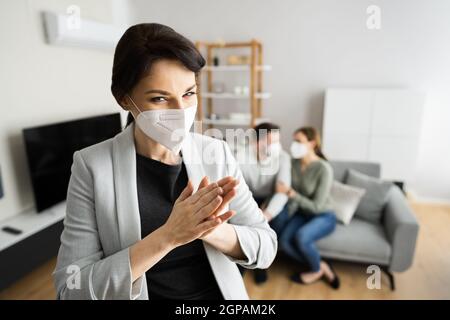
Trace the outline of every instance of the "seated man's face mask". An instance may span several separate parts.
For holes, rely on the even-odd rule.
[[[161,109],[141,111],[130,96],[127,95],[130,100],[139,113],[136,119],[136,123],[141,130],[150,138],[163,145],[175,153],[178,153],[181,149],[182,142],[190,130],[195,119],[197,105],[181,109]]]

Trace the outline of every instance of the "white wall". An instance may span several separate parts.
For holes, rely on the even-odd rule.
[[[82,17],[108,23],[128,24],[130,13],[135,22],[159,22],[171,26],[193,40],[245,40],[255,37],[265,44],[265,61],[273,66],[273,71],[267,74],[264,85],[273,93],[273,98],[264,103],[264,113],[283,126],[285,133],[283,141],[287,147],[292,130],[301,125],[310,124],[321,128],[324,89],[328,87],[409,87],[428,92],[417,173],[411,185],[421,197],[450,201],[450,89],[450,2],[443,0],[418,1],[398,0],[373,1],[355,0],[282,0],[210,1],[206,0],[186,1],[167,0],[161,1],[131,0],[131,9],[127,0],[0,0],[0,90],[2,98],[0,124],[0,161],[5,197],[0,200],[0,220],[16,214],[34,205],[21,134],[21,128],[109,112],[118,110],[109,90],[112,61],[112,52],[49,46],[45,44],[39,12],[45,9],[63,13],[68,5],[75,4],[81,6]],[[366,7],[371,4],[380,5],[382,12],[382,30],[372,32],[366,28]]]
[[[1,96],[0,112],[0,161],[5,197],[0,200],[0,220],[19,213],[33,206],[34,202],[25,156],[21,130],[25,127],[118,111],[116,104],[110,92],[110,83],[113,52],[50,46],[45,43],[40,12],[44,10],[51,10],[60,13],[65,13],[68,6],[74,4],[80,6],[82,17],[106,23],[126,23],[126,2],[119,0],[114,1],[104,0],[1,0],[0,5],[0,87]]]
[[[428,92],[425,111],[418,169],[410,187],[423,198],[450,201],[450,41],[450,2],[446,0],[414,1],[404,0],[344,0],[340,1],[328,0],[245,0],[211,1],[207,0],[185,1],[169,0],[159,1],[133,0],[135,22],[159,22],[170,26],[194,40],[245,40],[258,37],[265,45],[265,62],[273,65],[273,71],[266,76],[265,85],[273,94],[273,98],[265,103],[264,113],[283,126],[285,133],[283,141],[286,147],[290,139],[290,134],[296,127],[307,124],[321,127],[324,89],[328,87],[408,87]],[[381,8],[381,30],[370,30],[366,29],[367,7],[374,4]]]

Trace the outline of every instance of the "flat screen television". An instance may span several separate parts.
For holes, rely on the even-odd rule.
[[[41,212],[46,209],[66,199],[68,185],[71,173],[71,166],[73,162],[73,155],[75,151],[111,138],[121,131],[121,121],[119,113],[105,115],[52,124],[36,127],[23,129],[23,135],[31,180],[37,212]]]

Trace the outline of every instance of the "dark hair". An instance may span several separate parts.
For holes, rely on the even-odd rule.
[[[272,123],[266,122],[260,124],[255,126],[254,129],[256,133],[256,140],[258,141],[263,138],[272,131],[278,130],[281,128],[277,125]]]
[[[321,147],[321,138],[319,132],[313,127],[303,127],[296,130],[295,130],[294,134],[301,133],[305,135],[308,141],[314,141],[316,144],[314,151],[315,151],[316,155],[325,160],[327,160],[327,159],[323,153]]]
[[[188,69],[196,73],[196,79],[200,71],[206,63],[204,58],[192,42],[169,27],[158,23],[145,23],[132,26],[125,31],[118,43],[115,50],[112,72],[112,79],[111,90],[114,97],[120,105],[122,100],[132,89],[139,81],[143,77],[149,73],[153,64],[157,61],[163,59],[170,59],[179,61]],[[127,121],[127,125],[134,121],[133,116],[129,112]]]

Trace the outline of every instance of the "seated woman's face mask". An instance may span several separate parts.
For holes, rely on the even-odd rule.
[[[190,130],[195,119],[197,105],[181,109],[161,109],[141,111],[130,96],[128,95],[129,98],[132,103],[139,112],[137,118],[135,119],[138,126],[148,137],[163,145],[177,154],[181,150],[181,146],[184,139]]]
[[[290,147],[290,150],[292,158],[296,159],[300,159],[304,157],[308,152],[308,148],[306,144],[297,141],[293,141]]]

